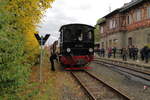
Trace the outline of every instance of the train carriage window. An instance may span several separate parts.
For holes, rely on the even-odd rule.
[[[86,41],[90,41],[92,38],[92,32],[90,30],[88,33],[87,31],[84,35],[84,40]]]
[[[58,38],[60,38],[60,42],[64,41],[63,40],[62,35],[62,33],[60,33],[60,37]]]
[[[77,29],[76,36],[79,41],[81,41],[83,40],[83,34],[81,29],[79,29],[78,31]]]
[[[82,41],[83,39],[83,34],[82,32],[78,38],[79,41]]]
[[[88,40],[88,33],[85,33],[84,36],[84,40]]]
[[[65,31],[64,29],[63,36],[64,41],[66,41],[70,40],[71,36],[71,30],[70,29],[66,29]]]
[[[91,30],[88,34],[89,39],[92,39],[92,33]]]

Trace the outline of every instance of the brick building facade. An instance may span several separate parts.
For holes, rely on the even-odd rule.
[[[127,47],[130,45],[134,45],[138,47],[138,48],[142,48],[145,45],[149,45],[150,47],[150,0],[132,0],[132,1],[126,4],[124,4],[124,6],[118,9],[117,9],[103,17],[106,19],[102,22],[98,23],[99,25],[101,37],[100,46],[106,48],[112,47],[115,46],[118,48]]]

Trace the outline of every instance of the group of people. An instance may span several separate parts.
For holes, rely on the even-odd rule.
[[[134,46],[130,46],[127,48],[122,48],[121,52],[123,60],[127,61],[125,60],[127,60],[127,56],[129,56],[129,59],[137,60],[141,60],[146,62],[144,63],[148,63],[150,56],[150,48],[148,46],[144,46],[142,49],[138,49],[137,46],[132,45]],[[139,56],[140,54],[140,58]]]
[[[123,59],[125,61],[127,61],[128,57],[130,59],[136,60],[140,60],[141,59],[143,61],[145,61],[145,63],[148,63],[150,56],[150,48],[147,46],[145,46],[141,49],[140,50],[137,46],[131,45],[133,46],[128,46],[128,48],[125,47],[121,49],[117,49],[116,47],[112,47],[107,49],[107,54],[108,58],[112,57],[112,55],[115,59],[116,58],[116,54],[117,55]],[[104,48],[99,49],[99,52],[98,52],[101,57],[105,57],[106,51]]]
[[[108,50],[107,55],[108,53],[108,58],[109,58],[113,55],[115,59],[116,57],[117,48],[115,47],[111,48],[108,48]],[[98,50],[100,51],[96,50],[98,51],[100,56],[103,57],[105,57],[105,54],[106,52],[104,48],[102,48],[100,49]]]
[[[121,52],[122,57],[124,61],[127,61],[127,56],[129,56],[129,59],[137,60],[138,59],[138,55],[139,49],[138,50],[137,46],[132,45],[134,46],[130,46],[127,48],[122,48],[120,54]]]

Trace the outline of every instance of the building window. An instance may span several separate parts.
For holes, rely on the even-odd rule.
[[[128,45],[131,46],[132,46],[132,37],[129,37],[128,40]]]
[[[127,24],[131,24],[132,23],[132,19],[131,15],[128,15],[127,18]]]
[[[113,25],[112,25],[114,29],[116,26],[116,20],[113,20]]]
[[[112,29],[113,27],[113,20],[110,20],[109,23],[109,28]]]
[[[109,40],[109,47],[112,47],[112,40]]]
[[[150,17],[150,7],[148,7],[147,10],[147,15],[149,19]]]
[[[129,16],[127,16],[127,24],[129,24]]]
[[[147,39],[147,43],[150,44],[150,34],[148,34]]]
[[[113,46],[116,46],[118,41],[118,39],[114,39],[113,42]]]
[[[116,28],[116,20],[114,19],[112,20],[110,20],[109,23],[109,27],[110,29],[115,28]]]
[[[135,20],[138,21],[142,20],[141,19],[141,10],[139,9],[137,10],[136,11],[135,16]]]
[[[102,48],[104,48],[104,42],[102,42]]]
[[[108,47],[108,41],[106,41],[106,50]]]
[[[101,26],[100,31],[102,33],[104,33],[104,28],[105,27]]]

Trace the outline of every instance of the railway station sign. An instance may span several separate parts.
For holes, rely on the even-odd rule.
[[[38,41],[39,45],[41,45],[41,46],[45,44],[50,35],[51,34],[46,34],[45,37],[41,36],[38,35],[40,34],[34,34],[36,38]]]

